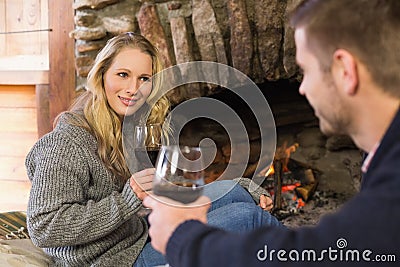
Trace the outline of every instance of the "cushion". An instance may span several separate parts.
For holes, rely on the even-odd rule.
[[[50,258],[39,248],[36,247],[31,241],[31,239],[16,239],[12,240],[0,240],[0,266],[21,267],[29,266],[30,267],[45,266],[49,266],[52,262]]]
[[[0,266],[23,267],[49,266],[52,262],[49,256],[48,256],[39,248],[34,245],[29,237],[26,222],[26,213],[22,211],[15,211],[13,212],[8,212],[0,213]]]

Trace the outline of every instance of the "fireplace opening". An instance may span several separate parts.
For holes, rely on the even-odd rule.
[[[278,141],[280,130],[289,127],[317,125],[318,121],[315,117],[312,109],[305,98],[298,93],[299,82],[285,80],[281,81],[271,82],[257,85],[269,106],[261,107],[263,110],[258,112],[272,112],[273,119],[275,125],[268,125],[272,132],[276,130]],[[195,145],[199,145],[200,141],[206,138],[210,138],[216,143],[217,149],[217,154],[212,164],[207,171],[207,182],[210,182],[220,177],[228,163],[232,163],[231,154],[232,149],[228,134],[223,125],[210,118],[201,117],[189,121],[182,129],[179,135],[180,144]],[[254,111],[234,90],[224,89],[208,96],[229,106],[240,119],[244,126],[247,132],[247,136],[244,141],[249,141],[250,151],[246,169],[242,176],[247,177],[251,177],[255,175],[257,170],[257,165],[262,164],[258,167],[264,167],[260,155],[261,134],[260,127],[267,127],[261,124],[269,122],[257,121]],[[245,90],[248,88],[239,88],[236,90]],[[293,141],[290,137],[289,142]],[[272,163],[269,161],[264,164]]]
[[[348,137],[342,136],[325,136],[320,132],[318,122],[313,110],[304,96],[300,95],[298,91],[299,83],[295,81],[282,80],[258,85],[269,105],[275,121],[276,131],[276,150],[272,166],[275,167],[286,160],[286,164],[278,174],[265,174],[265,169],[270,167],[272,161],[260,159],[260,133],[256,119],[252,111],[237,94],[230,90],[224,89],[206,97],[220,101],[231,107],[237,113],[247,130],[250,151],[246,169],[242,176],[252,178],[262,175],[266,175],[262,186],[280,199],[274,199],[275,208],[273,213],[290,225],[308,225],[316,223],[321,214],[334,211],[358,191],[361,177],[360,167],[362,158],[362,154]],[[206,118],[197,118],[188,122],[182,129],[179,135],[179,139],[182,144],[197,145],[205,138],[213,139],[217,147],[217,153],[212,164],[206,169],[206,182],[211,182],[217,179],[221,179],[227,165],[232,160],[231,147],[228,135],[224,127],[214,120]],[[293,146],[297,146],[288,157],[284,159],[277,154],[282,148],[289,148]],[[279,192],[277,195],[277,180],[280,180]],[[280,178],[276,178],[280,172]],[[299,216],[289,216],[295,214]]]

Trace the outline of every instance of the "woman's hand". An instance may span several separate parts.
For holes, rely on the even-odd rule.
[[[260,198],[259,205],[262,209],[267,211],[271,211],[273,207],[273,200],[269,197],[265,195],[261,195]]]
[[[151,191],[152,187],[152,183],[155,171],[155,169],[153,168],[149,168],[135,173],[131,176],[130,181],[130,185],[132,189],[139,199],[143,201],[143,200]]]

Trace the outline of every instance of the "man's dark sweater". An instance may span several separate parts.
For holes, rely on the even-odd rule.
[[[399,110],[390,127],[386,133],[370,163],[368,170],[364,175],[360,192],[344,205],[340,211],[332,215],[325,216],[316,227],[306,227],[295,230],[267,227],[248,233],[237,235],[204,225],[197,221],[188,221],[179,226],[173,234],[167,246],[167,260],[173,267],[188,266],[192,267],[229,266],[289,266],[293,265],[320,266],[399,266],[400,258],[400,112]]]

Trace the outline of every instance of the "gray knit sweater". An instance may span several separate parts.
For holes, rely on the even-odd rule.
[[[54,130],[40,139],[28,154],[26,161],[27,172],[32,184],[27,213],[28,230],[34,244],[44,249],[46,253],[52,257],[56,266],[132,266],[145,243],[148,237],[146,222],[134,213],[140,208],[141,202],[132,191],[128,183],[117,185],[110,171],[104,166],[97,153],[97,142],[91,134],[82,128],[70,125],[65,122],[65,116],[70,116],[64,114]]]

